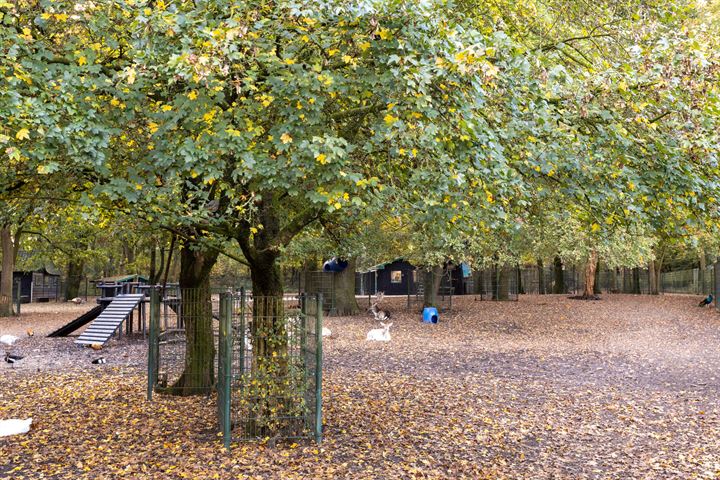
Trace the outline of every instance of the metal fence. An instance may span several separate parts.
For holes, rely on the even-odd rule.
[[[203,394],[210,395],[215,384],[217,366],[216,349],[219,326],[218,316],[220,296],[202,289],[178,289],[168,290],[169,295],[161,296],[159,288],[152,288],[151,295],[148,360],[148,395],[151,399],[153,391],[182,395]]]
[[[219,402],[222,426],[226,439],[247,440],[266,438],[277,440],[312,438],[319,442],[322,434],[322,399],[321,395],[322,373],[322,326],[323,314],[322,295],[307,295],[276,297],[251,296],[242,292],[227,300],[233,303],[223,308],[232,310],[228,324],[221,328],[220,345]]]
[[[228,449],[232,441],[266,439],[271,441],[312,438],[319,442],[322,434],[322,332],[323,308],[321,295],[298,295],[279,297],[258,297],[241,291],[215,294],[199,290],[183,290],[173,297],[162,297],[158,288],[152,288],[151,297],[148,360],[148,400],[157,392],[181,395],[217,393],[218,425]]]
[[[660,288],[662,292],[669,293],[680,293],[706,295],[715,292],[715,266],[711,265],[702,271],[698,268],[668,272],[662,272],[660,280]]]

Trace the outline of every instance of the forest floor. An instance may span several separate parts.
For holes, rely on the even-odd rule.
[[[146,402],[145,347],[140,335],[113,340],[100,352],[74,347],[72,337],[51,339],[43,336],[94,305],[26,305],[20,319],[0,319],[0,334],[14,334],[22,337],[9,351],[27,356],[16,367],[0,364],[0,419],[34,417],[32,431],[28,435],[0,438],[0,479],[43,478],[543,478],[561,479],[592,478],[720,478],[720,313],[696,307],[701,297],[673,295],[660,296],[604,295],[601,301],[586,302],[550,295],[521,297],[518,302],[480,302],[471,297],[453,300],[453,312],[442,313],[438,325],[421,324],[418,313],[405,310],[403,298],[387,298],[382,306],[393,312],[392,342],[366,343],[365,334],[376,325],[368,314],[325,319],[334,336],[325,339],[323,395],[325,432],[323,444],[283,444],[273,448],[262,444],[235,444],[228,455],[216,434],[215,398],[176,398],[156,395],[154,402]],[[108,360],[104,366],[89,363],[100,355]]]

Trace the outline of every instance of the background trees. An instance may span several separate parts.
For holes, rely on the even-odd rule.
[[[219,257],[232,259],[249,271],[255,295],[282,295],[281,260],[310,254],[347,256],[353,264],[399,254],[431,271],[449,260],[501,264],[530,258],[584,263],[586,295],[591,295],[597,261],[628,267],[662,260],[661,250],[672,244],[704,245],[705,253],[716,248],[713,238],[717,217],[717,60],[713,49],[714,9],[676,2],[600,1],[590,5],[573,2],[413,3],[400,0],[298,4],[294,2],[116,2],[0,2],[3,26],[0,30],[0,133],[4,240],[17,235],[29,212],[44,212],[28,237],[34,250],[66,266],[69,281],[105,256],[127,269],[146,269],[159,282],[175,248],[181,287],[201,289],[207,302],[211,275]],[[208,322],[189,319],[189,344],[211,353]],[[210,357],[187,363],[199,385],[185,385],[201,391],[210,385]],[[9,271],[18,244],[3,240],[3,271]],[[348,293],[347,311],[357,309]],[[2,283],[0,296],[12,288]]]

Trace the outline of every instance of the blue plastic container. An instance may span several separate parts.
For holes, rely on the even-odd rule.
[[[438,323],[439,316],[436,308],[432,307],[426,307],[423,311],[423,323],[430,323],[434,324]]]

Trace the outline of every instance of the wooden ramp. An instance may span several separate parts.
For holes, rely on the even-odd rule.
[[[105,308],[105,305],[98,305],[71,322],[63,326],[49,334],[48,337],[62,337],[66,336],[98,317]]]
[[[104,345],[128,317],[130,314],[144,298],[144,294],[122,294],[115,297],[112,301],[102,312],[78,338],[75,342],[77,344],[99,344]]]

